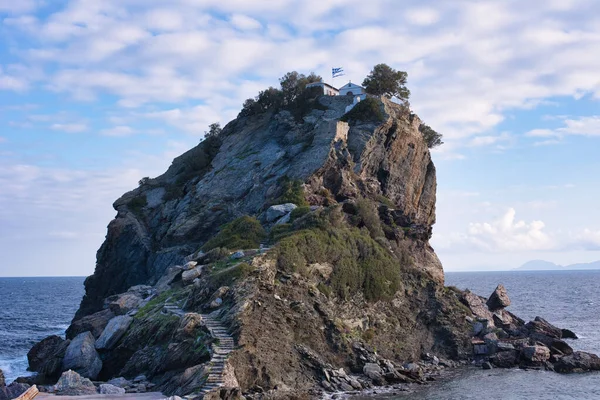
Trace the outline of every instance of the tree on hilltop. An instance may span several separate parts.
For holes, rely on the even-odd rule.
[[[407,72],[401,71],[397,71],[384,63],[375,65],[363,82],[363,86],[367,93],[378,96],[385,96],[389,98],[396,97],[402,101],[407,102],[410,95],[410,90],[406,87],[407,79]]]
[[[443,136],[439,133],[434,130],[429,126],[423,123],[419,127],[419,131],[420,131],[429,148],[433,148],[439,146],[444,143],[441,140]]]

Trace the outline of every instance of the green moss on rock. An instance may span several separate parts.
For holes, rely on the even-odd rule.
[[[223,226],[217,235],[208,241],[202,248],[205,252],[219,247],[234,250],[256,248],[260,246],[260,243],[267,235],[264,229],[260,223],[256,218],[248,216],[243,216]]]

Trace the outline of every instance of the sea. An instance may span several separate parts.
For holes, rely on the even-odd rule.
[[[500,282],[506,287],[512,303],[508,309],[527,321],[539,316],[560,327],[571,329],[579,336],[578,340],[568,341],[573,348],[600,354],[600,270],[587,271],[451,272],[446,273],[446,284],[468,289],[483,296],[489,296]],[[52,334],[63,335],[80,303],[83,293],[83,277],[61,278],[0,278],[0,366],[9,382],[17,377],[28,375],[26,354],[33,344]],[[446,400],[517,399],[535,400],[540,399],[577,400],[600,399],[600,373],[562,375],[551,372],[495,369],[486,371],[473,367],[454,371],[447,377],[406,394],[377,396],[382,399],[398,400],[413,399],[417,400],[432,399]]]
[[[31,278],[0,278],[0,368],[4,373],[7,383],[11,382],[18,377],[30,375],[27,369],[28,364],[26,354],[33,345],[48,336],[53,335],[63,336],[80,304],[84,291],[83,284],[85,277],[41,277]]]

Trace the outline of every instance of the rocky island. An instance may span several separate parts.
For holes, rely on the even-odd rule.
[[[404,385],[432,380],[441,369],[474,362],[486,368],[501,367],[546,368],[560,373],[600,369],[599,357],[575,351],[562,339],[576,337],[571,331],[560,329],[540,318],[527,323],[504,309],[511,303],[502,285],[488,299],[445,285],[442,266],[429,242],[435,221],[436,173],[424,132],[428,128],[410,109],[383,96],[368,96],[358,103],[353,96],[325,96],[306,86],[303,76],[291,89],[270,89],[246,102],[240,116],[176,159],[161,177],[141,180],[139,186],[113,203],[117,213],[98,252],[95,273],[85,280],[86,294],[64,338],[52,336],[35,345],[28,355],[30,369],[38,374],[14,383],[24,390],[29,384],[60,395],[140,393],[150,391],[193,399],[295,399],[322,398],[326,393],[359,391],[388,384],[402,391]]]

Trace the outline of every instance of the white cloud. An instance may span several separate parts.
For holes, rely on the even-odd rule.
[[[579,234],[575,236],[575,241],[578,246],[583,248],[587,250],[600,250],[600,230],[585,229]]]
[[[478,147],[496,145],[500,145],[500,143],[506,143],[511,141],[512,137],[507,133],[503,133],[495,136],[476,136],[470,141],[469,145],[473,147]]]
[[[51,125],[51,130],[61,131],[69,133],[79,133],[84,132],[88,130],[88,126],[86,124],[82,123],[58,123]]]
[[[534,137],[551,138],[548,140],[534,143],[535,146],[550,145],[560,143],[560,140],[569,135],[577,136],[600,137],[600,116],[585,116],[574,119],[565,117],[563,119],[563,126],[555,129],[536,129],[526,132],[526,136]]]
[[[494,253],[528,251],[553,250],[557,248],[557,243],[551,234],[546,232],[544,222],[540,221],[526,222],[522,220],[516,220],[516,212],[514,208],[509,208],[501,217],[489,222],[478,222],[470,223],[466,232],[455,232],[437,235],[434,242],[443,249],[452,249],[456,251]]]
[[[409,23],[416,25],[426,26],[434,24],[438,22],[440,18],[439,12],[432,8],[419,8],[417,9],[411,9],[407,10],[406,14],[406,18]]]
[[[244,31],[249,30],[254,30],[262,28],[261,23],[257,20],[248,16],[240,14],[233,14],[230,19],[231,24],[237,28]]]
[[[26,91],[29,87],[29,82],[25,78],[17,76],[3,72],[2,66],[0,66],[0,90],[6,90],[18,92],[22,92]]]
[[[122,126],[117,126],[107,129],[101,130],[100,133],[101,134],[106,136],[119,137],[129,136],[134,134],[137,132],[132,128],[131,127],[124,125],[120,125]]]

